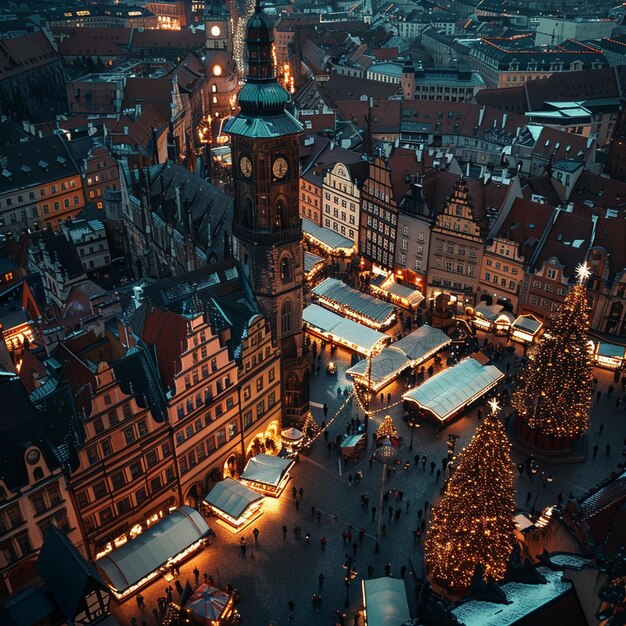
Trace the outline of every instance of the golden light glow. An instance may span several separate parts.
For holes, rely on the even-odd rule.
[[[583,284],[588,280],[591,275],[591,269],[586,262],[578,265],[576,269],[576,273],[578,280],[579,284]]]
[[[460,453],[457,468],[448,481],[442,499],[433,508],[424,548],[426,569],[429,580],[455,595],[464,595],[469,589],[477,566],[481,566],[484,581],[490,576],[497,581],[504,577],[508,561],[514,542],[514,519],[515,505],[509,443],[503,423],[492,413],[485,418],[467,447]]]
[[[214,76],[221,76],[223,71],[221,66],[217,64],[215,65],[214,65],[212,69]]]
[[[497,415],[501,408],[497,400],[493,399],[488,402],[488,403],[490,407],[492,416],[493,415]]]

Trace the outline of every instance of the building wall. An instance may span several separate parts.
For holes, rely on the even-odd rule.
[[[564,268],[556,258],[549,258],[542,266],[532,273],[527,272],[524,277],[524,284],[522,290],[523,297],[520,302],[520,313],[531,313],[543,320],[547,319],[556,313],[562,304],[569,288],[568,281],[564,274]]]
[[[358,228],[360,217],[360,190],[356,182],[351,179],[349,170],[343,163],[337,163],[324,176],[322,189],[323,203],[323,226],[331,229],[352,240],[358,245]]]
[[[322,226],[322,187],[309,180],[300,177],[300,216],[314,222],[316,224]]]
[[[524,259],[519,253],[519,245],[504,238],[497,237],[486,243],[482,260],[479,285],[480,295],[487,295],[492,296],[494,303],[500,298],[506,298],[512,302],[513,311],[517,310],[519,296],[524,276]]]
[[[428,261],[428,254],[430,235],[430,228],[427,222],[415,217],[400,212],[398,216],[398,223],[395,265],[396,272],[402,272],[402,277],[406,283],[410,283],[424,293],[426,289],[426,280]]]

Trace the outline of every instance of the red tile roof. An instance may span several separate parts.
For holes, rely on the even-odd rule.
[[[583,160],[587,157],[589,150],[593,143],[592,139],[579,135],[544,126],[533,149],[533,157],[538,157],[555,161],[563,159]]]
[[[35,32],[19,37],[0,40],[0,80],[4,80],[60,60],[60,57],[47,38],[42,32]]]

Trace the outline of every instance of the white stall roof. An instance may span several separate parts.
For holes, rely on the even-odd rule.
[[[400,351],[406,355],[412,361],[419,361],[423,356],[443,348],[451,343],[451,339],[441,330],[427,325],[423,325],[402,339],[391,345],[388,348]]]
[[[531,334],[534,334],[541,328],[542,324],[538,319],[531,315],[519,315],[515,320],[512,325],[514,328],[518,328],[522,330]]]
[[[599,342],[598,349],[598,355],[606,357],[620,358],[624,358],[626,351],[626,347],[606,342]]]
[[[363,588],[366,610],[367,626],[399,626],[410,619],[404,580],[388,577],[375,579],[363,580]]]
[[[304,256],[304,269],[305,273],[309,273],[318,263],[323,262],[322,257],[305,251]]]
[[[379,289],[385,292],[407,301],[411,306],[418,306],[424,299],[424,297],[420,291],[395,282],[393,274],[385,278],[384,276],[375,277],[371,280],[370,284]]]
[[[294,463],[294,459],[287,459],[265,454],[259,454],[249,460],[241,476],[241,479],[266,484],[274,486],[278,486],[284,476]]]
[[[135,538],[96,561],[96,565],[103,570],[115,590],[121,593],[167,563],[167,561],[178,554],[203,537],[210,529],[199,512],[189,506],[182,506],[155,524],[147,528]]]
[[[263,496],[231,478],[226,478],[224,481],[218,482],[206,497],[204,501],[210,505],[218,509],[232,518],[238,519],[251,504],[263,498]]]
[[[353,241],[330,229],[322,227],[307,219],[302,219],[302,225],[304,234],[315,240],[328,248],[335,250],[349,253],[354,251],[355,245]]]
[[[403,398],[417,403],[420,407],[433,413],[438,419],[443,420],[455,413],[467,404],[485,393],[497,383],[505,375],[495,366],[484,366],[474,358],[468,357],[456,365],[446,369],[429,379],[419,386],[404,394]]]
[[[475,308],[475,313],[486,319],[490,321],[495,321],[499,317],[503,310],[503,305],[493,304],[490,305],[483,301],[478,304]]]
[[[400,373],[404,369],[410,365],[410,360],[402,353],[387,347],[371,359],[371,380],[374,385],[379,382]],[[368,378],[368,359],[363,359],[347,370],[347,374],[354,377],[364,378]]]
[[[303,321],[314,329],[334,335],[353,345],[356,351],[363,354],[368,354],[377,344],[390,340],[389,336],[332,312],[316,304],[311,304],[303,310]]]
[[[327,278],[312,290],[313,296],[326,299],[357,313],[380,324],[387,322],[394,312],[394,306],[370,295],[364,293],[347,285],[342,281],[332,278]]]

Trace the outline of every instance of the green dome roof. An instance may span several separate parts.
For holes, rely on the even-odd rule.
[[[290,94],[277,82],[261,83],[247,82],[239,93],[238,100],[242,113],[249,115],[269,115],[282,113],[291,100]]]

